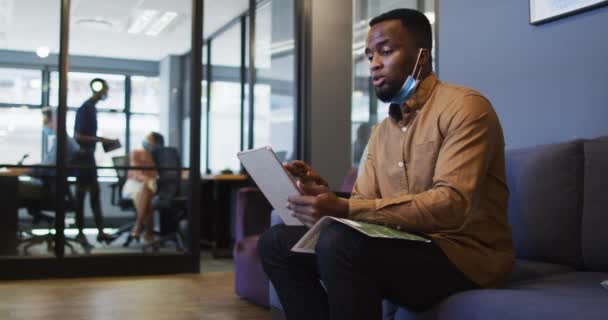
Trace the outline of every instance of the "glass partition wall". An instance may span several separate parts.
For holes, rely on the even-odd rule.
[[[239,151],[262,146],[272,146],[282,161],[288,161],[297,158],[296,145],[297,133],[296,122],[294,25],[295,25],[295,0],[271,0],[257,1],[251,10],[247,6],[251,1],[241,1],[243,12],[229,23],[205,38],[204,62],[203,99],[203,126],[208,125],[208,134],[203,130],[201,159],[208,159],[201,163],[202,173],[213,174],[224,172],[238,173],[241,169],[236,155]],[[255,36],[251,39],[252,31]]]
[[[0,14],[6,16],[11,32],[0,36],[0,189],[5,199],[0,206],[3,221],[0,225],[0,278],[13,279],[65,276],[146,274],[199,271],[200,257],[201,175],[242,171],[235,152],[271,144],[283,162],[299,158],[296,98],[295,34],[296,0],[230,0],[224,3],[208,1],[198,0],[158,1],[24,0],[11,2]],[[168,185],[172,196],[170,208],[155,208],[152,220],[128,196],[143,186],[158,194]],[[151,172],[159,178],[155,184],[139,178]],[[164,145],[150,148],[151,141],[158,141],[156,133],[163,137]],[[202,30],[203,10],[209,21]]]
[[[8,2],[0,14],[9,25],[0,38],[0,187],[4,199],[0,208],[0,274],[7,279],[65,276],[146,274],[199,271],[200,164],[201,90],[184,90],[201,83],[201,70],[185,73],[186,69],[201,65],[203,10],[203,0],[157,1],[115,1],[25,0]],[[171,204],[152,208],[148,202],[137,202],[127,197],[146,188]],[[186,103],[193,120],[188,124],[189,134],[184,136],[179,128]],[[196,152],[184,155],[185,148]],[[145,203],[147,210],[137,210]]]

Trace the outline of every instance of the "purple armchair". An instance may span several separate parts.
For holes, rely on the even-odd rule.
[[[257,252],[257,244],[259,236],[270,226],[270,217],[272,208],[258,188],[246,187],[239,190],[237,196],[236,228],[235,229],[235,244],[233,252],[235,267],[235,290],[237,295],[256,304],[267,307],[269,306],[269,282],[267,277],[262,268]]]

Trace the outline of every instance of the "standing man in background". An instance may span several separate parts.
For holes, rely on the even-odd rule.
[[[106,81],[99,78],[94,78],[90,83],[90,87],[92,91],[92,97],[85,101],[78,110],[76,115],[74,131],[74,137],[81,147],[82,153],[78,165],[88,167],[78,169],[77,174],[77,181],[76,200],[77,198],[76,222],[79,233],[76,239],[86,241],[86,237],[83,233],[84,225],[84,199],[87,192],[90,194],[90,202],[98,232],[97,242],[109,241],[110,237],[104,233],[103,216],[100,200],[100,190],[97,178],[97,174],[95,158],[95,150],[97,142],[112,144],[118,142],[115,140],[97,136],[97,113],[96,104],[101,100],[107,99],[109,88]]]

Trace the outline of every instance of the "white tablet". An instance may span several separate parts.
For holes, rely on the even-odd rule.
[[[257,185],[286,225],[303,225],[298,219],[292,216],[292,211],[286,208],[289,196],[301,194],[292,178],[284,168],[270,146],[255,149],[244,151],[237,154],[239,159]]]

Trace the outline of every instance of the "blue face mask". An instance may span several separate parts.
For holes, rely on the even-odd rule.
[[[152,147],[148,141],[147,140],[143,140],[142,142],[142,146],[144,149],[145,150],[149,152],[151,151]]]
[[[411,74],[407,78],[401,88],[389,102],[393,104],[403,105],[411,96],[415,91],[419,82],[419,78],[422,68],[418,69],[418,65],[419,60],[424,49],[421,48],[418,55],[416,62]],[[414,74],[416,74],[416,78],[414,78]],[[417,74],[415,73],[417,69],[418,70]]]
[[[108,95],[107,94],[103,94],[100,98],[100,100],[104,101],[105,100],[107,99]]]
[[[48,127],[44,126],[42,132],[43,130],[43,135],[45,136],[49,136],[54,135],[54,133],[52,129]]]

